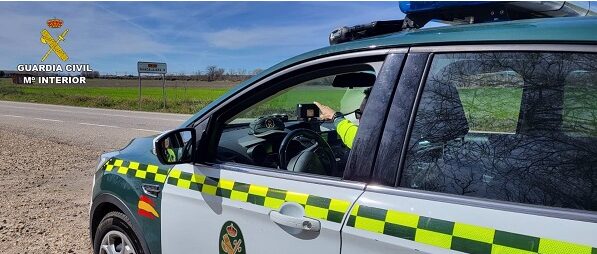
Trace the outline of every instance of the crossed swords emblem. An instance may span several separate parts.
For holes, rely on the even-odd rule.
[[[53,52],[63,61],[67,61],[69,57],[68,56],[64,51],[59,44],[59,42],[64,41],[67,34],[68,34],[69,30],[70,29],[67,29],[61,33],[58,37],[58,40],[55,40],[49,32],[45,29],[44,28],[41,32],[41,37],[40,39],[42,43],[47,44],[49,48],[42,58],[40,62],[44,62],[52,51]]]

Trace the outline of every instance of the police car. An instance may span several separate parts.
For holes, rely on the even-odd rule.
[[[407,14],[405,20],[385,21],[334,30],[330,36],[331,46],[291,58],[249,79],[198,112],[177,129],[152,137],[138,138],[119,151],[102,154],[95,174],[90,214],[90,230],[94,253],[401,253],[544,253],[597,254],[597,19],[590,10],[568,2],[400,2],[400,9]],[[421,28],[431,20],[450,24],[442,27]]]

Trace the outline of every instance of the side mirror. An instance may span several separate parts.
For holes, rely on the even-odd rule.
[[[174,164],[189,163],[193,162],[196,143],[196,132],[194,128],[183,128],[165,132],[154,139],[153,148],[157,157],[162,164]]]

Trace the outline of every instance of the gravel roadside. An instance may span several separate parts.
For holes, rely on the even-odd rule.
[[[71,144],[40,138],[33,138],[25,133],[17,133],[13,130],[0,128],[0,200],[0,252],[8,254],[15,253],[91,253],[91,247],[88,230],[88,214],[91,183],[92,174],[101,149]]]
[[[0,254],[27,253],[80,253],[87,254],[92,252],[88,229],[89,220],[88,215],[92,178],[100,154],[124,147],[132,138],[155,135],[157,131],[175,128],[190,116],[147,112],[123,111],[0,101]]]

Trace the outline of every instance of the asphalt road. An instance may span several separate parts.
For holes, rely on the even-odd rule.
[[[97,163],[97,158],[101,153],[121,148],[135,137],[154,135],[166,130],[175,128],[188,119],[189,115],[114,110],[0,101],[0,252],[8,254],[17,253],[91,253],[91,246],[88,229],[88,214],[92,175]]]
[[[82,145],[94,147],[103,151],[107,151],[123,147],[134,137],[154,135],[177,127],[190,117],[190,115],[163,113],[145,112],[77,107],[17,102],[0,101],[0,129],[17,131],[32,137],[43,138],[75,145]]]

